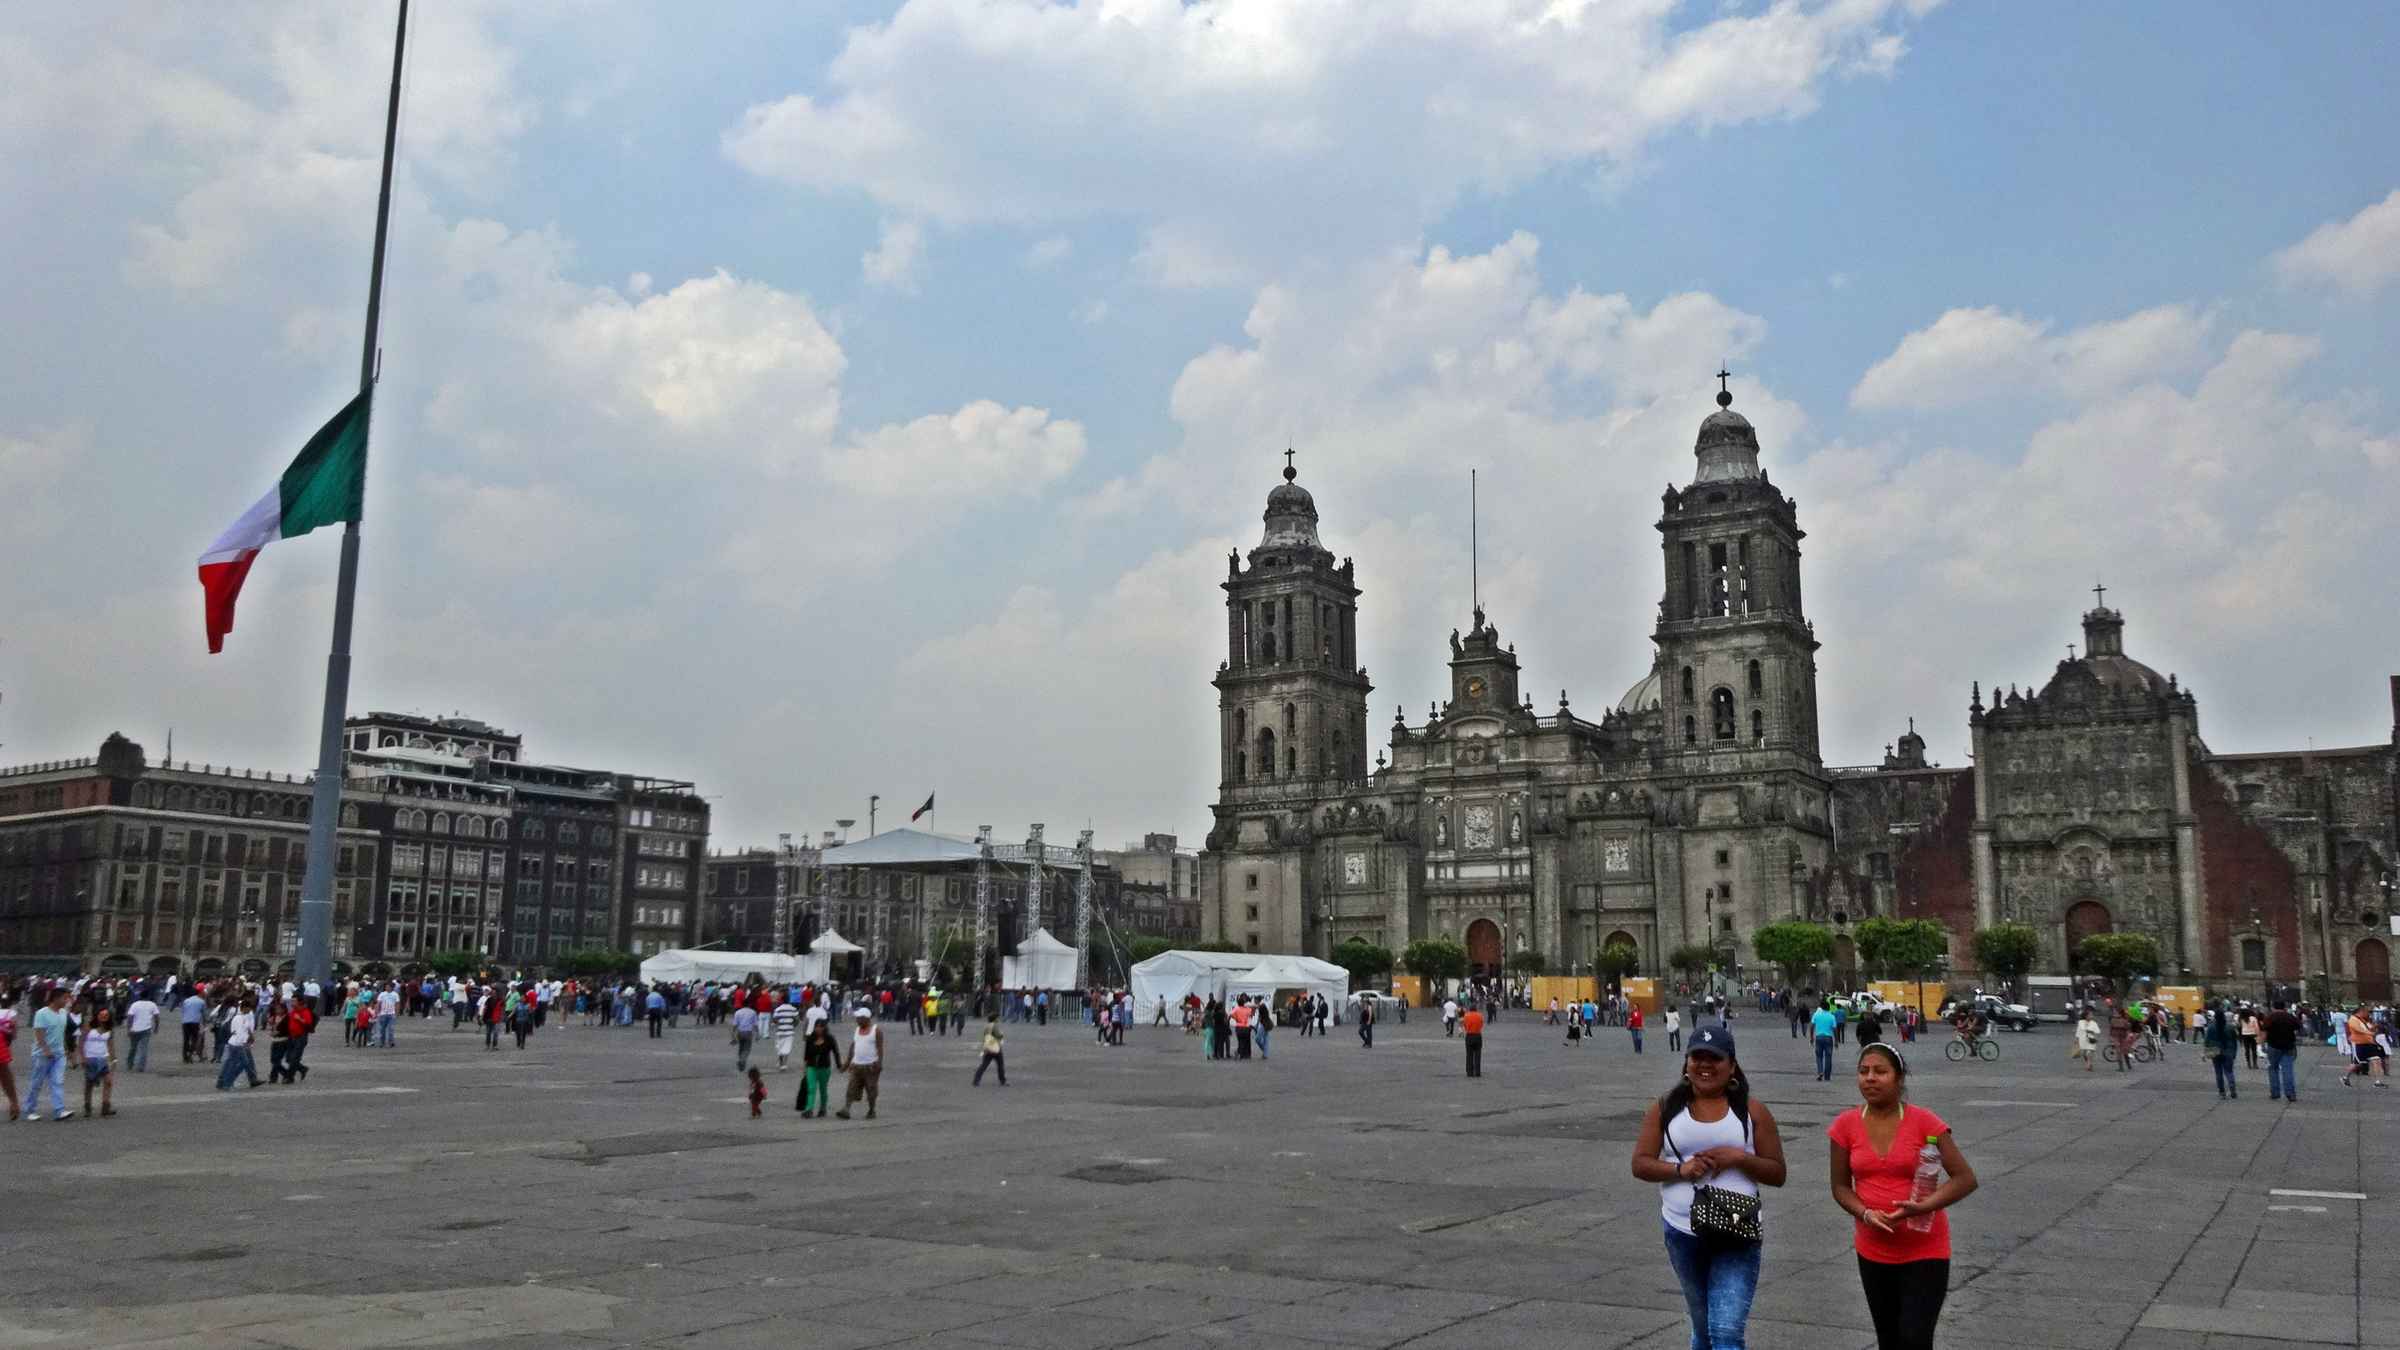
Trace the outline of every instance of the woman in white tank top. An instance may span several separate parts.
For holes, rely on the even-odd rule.
[[[1787,1172],[1773,1113],[1749,1099],[1747,1082],[1735,1060],[1732,1032],[1713,1022],[1691,1036],[1680,1083],[1647,1110],[1634,1150],[1631,1169],[1637,1178],[1659,1184],[1665,1246],[1686,1298],[1694,1350],[1744,1350],[1747,1318],[1758,1280],[1762,1243],[1695,1233],[1691,1215],[1694,1194],[1702,1185],[1755,1198],[1761,1186],[1782,1186]]]

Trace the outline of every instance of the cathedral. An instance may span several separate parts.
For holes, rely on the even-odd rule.
[[[1871,916],[1939,917],[1952,933],[1951,973],[1974,975],[1973,931],[2000,920],[2030,923],[2044,936],[2043,970],[2066,971],[2080,936],[2119,929],[2152,933],[2163,952],[2161,978],[2313,986],[2390,997],[2387,919],[2400,845],[2400,678],[2395,678],[2393,743],[2267,755],[2214,755],[2200,739],[2194,694],[2124,653],[2122,614],[2101,604],[2084,616],[2085,642],[2039,691],[1973,687],[1966,713],[1976,754],[1966,769],[1928,764],[1913,724],[1877,766],[1827,767],[1820,755],[1815,631],[1804,610],[1798,514],[1761,465],[1757,432],[1722,390],[1697,435],[1691,481],[1662,495],[1662,586],[1651,671],[1598,719],[1534,707],[1513,646],[1482,608],[1449,637],[1449,695],[1414,724],[1398,709],[1370,766],[1368,676],[1356,658],[1360,589],[1353,564],[1324,547],[1316,504],[1289,463],[1267,500],[1260,544],[1228,559],[1225,657],[1217,670],[1221,777],[1200,873],[1204,936],[1254,950],[1322,955],[1355,936],[1396,951],[1425,936],[1459,941],[1477,975],[1496,975],[1513,953],[1539,952],[1553,971],[1588,970],[1601,947],[1629,942],[1656,975],[1675,949],[1706,944],[1727,973],[1765,975],[1748,943],[1758,926],[1803,917],[1834,928],[1834,979],[1857,978],[1852,926]]]

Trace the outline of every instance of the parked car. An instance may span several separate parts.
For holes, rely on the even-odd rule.
[[[2021,1032],[2032,1030],[2038,1021],[2037,1015],[2025,1004],[2010,1002],[1997,995],[1978,992],[1962,1002],[1984,1018],[1988,1027],[2004,1027]],[[1961,1000],[1952,999],[1943,1005],[1941,1015],[1946,1021],[1961,1004]]]
[[[1398,1019],[1404,1016],[1403,1010],[1407,1005],[1404,999],[1384,991],[1354,991],[1345,998],[1345,1008],[1354,1015],[1363,1000],[1372,1000],[1377,1020]]]

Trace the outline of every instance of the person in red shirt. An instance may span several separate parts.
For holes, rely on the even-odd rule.
[[[1829,1127],[1831,1192],[1835,1202],[1854,1219],[1854,1243],[1865,1295],[1877,1336],[1878,1350],[1930,1350],[1948,1283],[1951,1249],[1946,1209],[1977,1189],[1978,1181],[1945,1122],[1930,1111],[1905,1101],[1906,1064],[1897,1050],[1878,1042],[1862,1048],[1856,1073],[1862,1106],[1839,1116]],[[1922,1195],[1915,1193],[1922,1150],[1929,1144],[1938,1152],[1944,1178]]]
[[[1638,1004],[1628,1006],[1626,1025],[1629,1031],[1634,1052],[1638,1054],[1643,1053],[1643,1038],[1644,1020],[1642,1010]]]
[[[1477,1078],[1481,1077],[1483,1040],[1485,1017],[1479,1007],[1469,1007],[1462,1016],[1460,1026],[1464,1039],[1467,1077]]]

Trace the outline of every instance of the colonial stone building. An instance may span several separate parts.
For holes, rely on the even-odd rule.
[[[1968,718],[1975,762],[1961,769],[1927,765],[1913,729],[1881,767],[1835,770],[1836,865],[1818,880],[1822,914],[1937,916],[1952,930],[1954,968],[1972,971],[1971,932],[1999,921],[2029,924],[2043,936],[2042,969],[2065,973],[2077,942],[2094,932],[2133,931],[2151,935],[2162,953],[2160,978],[2228,989],[2305,988],[2319,997],[2390,998],[2391,891],[2400,841],[2394,786],[2400,746],[2400,676],[2393,679],[2395,739],[2385,745],[2220,755],[2201,738],[2199,702],[2190,688],[2127,654],[2122,612],[2100,604],[2083,615],[2084,638],[2040,689],[1971,690]]]
[[[1479,974],[1495,973],[1510,952],[1540,951],[1556,970],[1585,965],[1611,940],[1635,944],[1651,969],[1685,943],[1711,944],[1728,967],[1749,960],[1748,935],[1762,924],[1808,909],[1811,880],[1832,858],[1827,776],[1818,755],[1815,636],[1802,604],[1799,521],[1759,464],[1756,432],[1720,393],[1720,408],[1701,424],[1690,483],[1664,492],[1660,522],[1663,585],[1651,672],[1596,721],[1576,715],[1563,692],[1554,711],[1538,713],[1520,685],[1519,656],[1480,607],[1449,640],[1450,696],[1413,724],[1400,709],[1389,727],[1389,762],[1367,771],[1364,723],[1368,676],[1354,661],[1358,588],[1352,562],[1335,563],[1318,538],[1319,512],[1290,467],[1268,500],[1261,544],[1228,564],[1228,654],[1216,677],[1222,726],[1221,781],[1201,877],[1205,933],[1260,950],[1324,953],[1354,935],[1395,949],[1426,935],[1460,940]]]
[[[1221,777],[1200,873],[1203,933],[1257,950],[1324,954],[1352,935],[1395,949],[1427,935],[1462,941],[1478,974],[1495,972],[1511,952],[1540,951],[1554,971],[1586,967],[1608,942],[1632,942],[1654,974],[1677,947],[1705,943],[1728,972],[1757,971],[1749,936],[1764,923],[1807,917],[1836,929],[1835,978],[1857,977],[1853,927],[1870,916],[1937,916],[1952,932],[1952,973],[1973,977],[1972,933],[2001,919],[2032,924],[2044,935],[2044,968],[2064,973],[2081,936],[2117,928],[2152,933],[2168,959],[2160,977],[2237,984],[2320,982],[2326,992],[2388,992],[2391,894],[2399,851],[2400,678],[2393,743],[2323,751],[2219,755],[2202,742],[2192,691],[2126,654],[2123,615],[2101,604],[2084,616],[2085,640],[2040,690],[1972,691],[1967,710],[1975,763],[1962,769],[1929,764],[1913,724],[1879,766],[1828,769],[1820,759],[1814,630],[1804,611],[1798,513],[1760,465],[1757,435],[1723,392],[1699,431],[1691,480],[1662,497],[1662,584],[1650,673],[1596,721],[1575,714],[1562,690],[1555,711],[1538,711],[1520,684],[1519,656],[1481,609],[1450,640],[1450,695],[1413,724],[1400,709],[1371,771],[1363,727],[1370,679],[1355,663],[1359,578],[1320,541],[1318,509],[1290,466],[1268,498],[1260,545],[1228,560],[1226,657],[1217,671]]]

